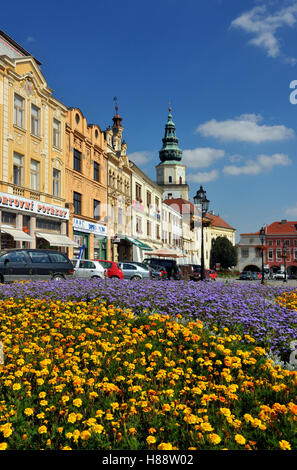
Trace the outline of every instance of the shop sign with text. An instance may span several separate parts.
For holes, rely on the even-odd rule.
[[[69,218],[69,209],[63,208],[50,204],[39,201],[23,198],[18,196],[5,193],[0,193],[0,209],[3,208],[9,209],[18,210],[34,214],[47,215],[45,216],[56,217],[61,219],[68,220]]]

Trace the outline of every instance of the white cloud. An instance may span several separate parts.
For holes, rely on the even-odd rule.
[[[153,159],[153,153],[148,151],[138,151],[140,152],[135,152],[128,155],[128,158],[137,165],[144,165],[148,164],[149,161]]]
[[[219,122],[215,118],[199,126],[196,131],[197,132],[206,137],[213,137],[225,141],[242,141],[254,143],[260,143],[270,141],[278,141],[294,137],[295,134],[293,129],[288,128],[283,125],[273,125],[271,126],[258,124],[262,117],[256,114],[244,114],[234,119],[231,119]]]
[[[187,165],[190,169],[191,168],[207,167],[211,165],[219,159],[225,157],[225,151],[223,150],[213,148],[204,148],[197,148],[190,150],[183,150],[183,163]]]
[[[285,213],[287,216],[297,218],[297,202],[295,206],[296,207],[291,207],[286,209],[285,212]]]
[[[26,42],[29,43],[35,42],[35,38],[33,36],[29,36],[26,38]]]
[[[293,3],[272,13],[269,13],[266,5],[256,6],[251,10],[245,12],[231,22],[231,28],[237,28],[242,30],[252,36],[249,43],[260,48],[264,49],[269,57],[274,58],[278,57],[282,55],[281,48],[281,39],[276,35],[281,28],[288,27],[292,28],[296,25],[297,17],[297,4],[295,0]],[[293,58],[287,57],[286,62],[294,64],[297,59]]]
[[[218,178],[219,174],[218,170],[213,170],[209,172],[200,172],[193,174],[189,174],[188,179],[189,181],[197,183],[205,183],[209,182],[214,181]]]
[[[262,154],[258,156],[256,160],[248,160],[245,165],[241,166],[232,165],[228,165],[224,167],[223,172],[228,175],[233,175],[235,176],[243,174],[248,175],[256,175],[261,173],[270,171],[274,166],[288,166],[291,162],[290,158],[285,154],[278,154],[278,153],[270,156]]]

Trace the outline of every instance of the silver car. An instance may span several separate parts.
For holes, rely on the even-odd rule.
[[[143,266],[144,265],[141,266],[132,262],[119,262],[118,264],[119,268],[123,271],[124,277],[124,279],[149,279],[150,277],[150,271],[149,267]]]
[[[80,259],[74,259],[71,261],[74,267],[73,279],[74,278],[98,278],[105,279],[106,273],[105,269],[103,267],[99,261]]]

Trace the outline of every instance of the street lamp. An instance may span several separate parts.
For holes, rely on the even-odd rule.
[[[284,281],[282,282],[287,282],[287,278],[286,265],[286,261],[288,250],[287,251],[287,246],[285,245],[284,244],[282,252],[282,256],[284,260]]]
[[[264,284],[264,252],[265,234],[265,229],[262,227],[260,230],[260,235],[259,235],[262,247],[261,246],[262,258],[262,269],[261,284]]]
[[[201,217],[202,221],[201,226],[201,280],[205,280],[205,275],[204,254],[204,246],[203,225],[203,218],[206,214],[208,210],[209,204],[210,201],[206,198],[206,191],[204,191],[201,185],[200,188],[197,192],[193,199],[194,199],[194,202],[195,206],[201,205]]]

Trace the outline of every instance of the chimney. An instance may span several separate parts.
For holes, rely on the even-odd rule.
[[[282,224],[286,224],[287,222],[287,220],[286,219],[282,219],[280,223]]]

